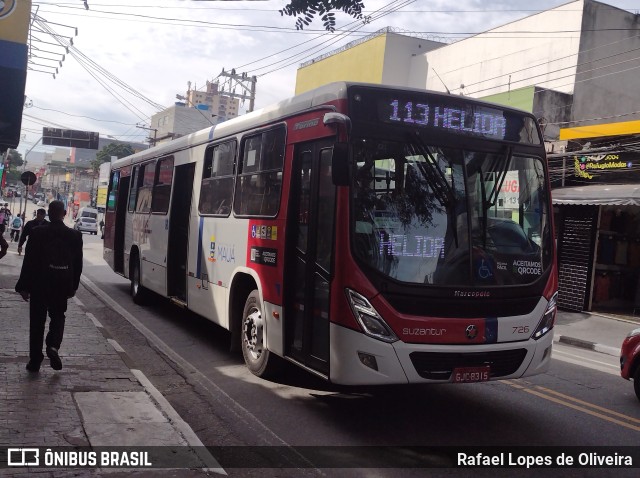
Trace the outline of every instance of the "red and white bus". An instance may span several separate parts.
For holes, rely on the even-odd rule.
[[[232,346],[241,348],[248,368],[257,376],[268,376],[286,359],[334,383],[349,385],[479,381],[516,378],[541,373],[549,367],[556,309],[557,279],[549,182],[543,142],[535,117],[528,113],[471,99],[420,90],[353,83],[333,83],[277,104],[113,162],[109,187],[104,242],[105,258],[114,271],[130,279],[133,300],[140,303],[150,291],[166,297],[231,331]]]

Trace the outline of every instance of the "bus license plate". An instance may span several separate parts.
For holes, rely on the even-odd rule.
[[[452,375],[452,382],[455,383],[480,382],[484,381],[488,381],[490,376],[490,366],[482,366],[480,367],[468,367],[454,368]]]

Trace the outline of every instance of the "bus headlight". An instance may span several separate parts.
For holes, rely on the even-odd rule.
[[[556,316],[557,306],[557,299],[558,293],[556,292],[552,297],[549,302],[545,311],[535,331],[532,336],[533,340],[537,340],[545,335],[553,328]]]
[[[346,289],[347,297],[353,313],[366,335],[385,342],[390,343],[397,341],[398,338],[366,298],[360,294],[350,289]]]

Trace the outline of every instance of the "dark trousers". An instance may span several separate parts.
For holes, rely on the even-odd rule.
[[[44,356],[42,352],[46,319],[48,311],[50,319],[49,330],[46,337],[46,346],[59,349],[63,338],[65,319],[65,313],[67,309],[67,298],[48,300],[42,297],[32,295],[30,299],[30,359],[39,363],[43,360]]]

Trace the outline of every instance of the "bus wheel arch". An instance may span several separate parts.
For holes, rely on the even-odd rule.
[[[265,339],[266,335],[264,311],[259,291],[254,279],[250,275],[242,274],[235,278],[230,301],[231,350],[240,349],[247,367],[254,375],[265,378],[273,376],[278,372],[280,364],[278,357],[267,349]]]

